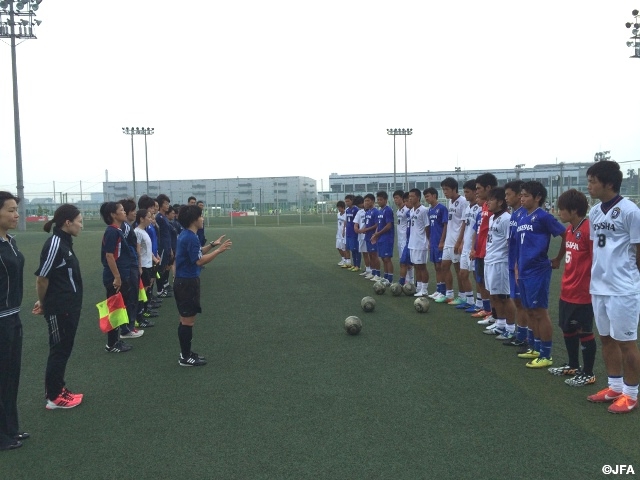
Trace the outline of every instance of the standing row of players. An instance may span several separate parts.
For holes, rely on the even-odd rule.
[[[636,408],[640,362],[637,344],[637,328],[640,311],[640,279],[636,251],[640,238],[640,211],[637,206],[619,195],[622,174],[616,162],[598,162],[587,171],[590,196],[602,202],[590,210],[591,224],[587,218],[589,203],[584,194],[573,189],[563,193],[558,200],[559,215],[566,227],[544,209],[547,192],[541,182],[516,180],[498,188],[495,176],[488,173],[464,184],[461,197],[456,179],[448,178],[441,183],[444,195],[449,201],[448,208],[438,202],[436,189],[396,191],[393,196],[397,206],[398,244],[401,269],[401,285],[408,279],[410,270],[415,270],[416,296],[428,295],[437,303],[446,303],[481,318],[478,323],[487,327],[484,333],[494,335],[506,345],[519,347],[517,356],[528,360],[527,368],[547,368],[551,374],[572,376],[565,382],[572,386],[590,385],[597,381],[593,372],[597,348],[593,329],[594,309],[608,375],[609,387],[587,398],[593,402],[616,401],[608,408],[611,413],[624,413]],[[381,230],[383,213],[375,210],[371,194],[364,206],[364,229],[357,221],[359,198],[348,195],[339,205],[337,247],[342,257],[340,267],[360,271],[360,250],[354,248],[353,234],[365,233],[365,274],[375,280],[381,278],[378,256],[370,250]],[[548,311],[549,292],[552,268],[558,268],[564,257],[565,263],[560,294],[559,319],[569,359],[567,364],[554,368],[551,354],[553,329]],[[426,263],[429,257],[436,267],[436,291],[429,295]],[[551,236],[562,236],[561,249],[552,261],[548,256]],[[392,249],[386,248],[384,278],[393,282]],[[378,204],[386,209],[386,192],[377,192]],[[458,297],[454,297],[452,263],[458,280]],[[477,296],[475,302],[470,277],[475,277]],[[421,192],[429,207],[421,205]],[[583,367],[579,363],[579,351],[583,353]]]

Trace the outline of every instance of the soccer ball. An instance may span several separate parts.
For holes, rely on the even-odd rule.
[[[373,288],[376,294],[380,295],[384,294],[386,290],[386,286],[382,282],[378,281],[374,283]]]
[[[345,321],[345,328],[346,332],[350,335],[357,335],[361,331],[362,327],[362,322],[358,317],[354,316],[348,316]]]
[[[402,294],[403,290],[403,286],[398,283],[392,283],[389,288],[393,296],[399,296]]]
[[[361,305],[362,309],[366,312],[371,312],[375,309],[376,303],[374,298],[370,296],[365,296],[361,301]]]
[[[384,278],[383,278],[379,281],[384,284],[387,289],[391,284],[391,283],[388,279]]]
[[[402,288],[403,292],[408,296],[413,296],[416,292],[416,288],[414,284],[412,283],[405,283],[405,284]]]
[[[414,306],[415,310],[419,313],[424,313],[428,312],[430,304],[428,299],[425,297],[418,297],[414,302]]]

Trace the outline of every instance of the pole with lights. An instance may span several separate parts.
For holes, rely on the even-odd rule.
[[[394,185],[393,189],[395,190],[397,188],[396,175],[396,146],[395,137],[398,135],[403,135],[405,140],[405,189],[409,188],[408,187],[407,159],[407,149],[406,136],[412,134],[412,129],[387,129],[387,135],[393,135],[394,139],[394,172],[393,179]]]
[[[147,143],[147,136],[155,133],[153,128],[145,127],[141,128],[137,127],[127,128],[129,127],[123,127],[122,130],[124,134],[131,136],[132,154],[132,162],[133,188],[134,198],[136,197],[135,174],[134,156],[133,135],[144,135],[145,139],[145,160],[146,182],[146,193],[149,194],[149,179],[148,166]]]
[[[522,170],[525,165],[526,164],[516,164],[515,167],[516,179],[520,180],[520,175]]]
[[[22,158],[18,90],[16,52],[16,40],[24,41],[28,39],[36,39],[33,27],[41,25],[41,21],[36,19],[36,13],[42,0],[1,0],[0,5],[0,38],[10,39],[12,70],[13,100],[14,114],[14,126],[16,167],[17,197],[24,200],[24,184]],[[18,204],[19,219],[18,224],[18,230],[22,231],[26,230],[26,205],[24,201]]]
[[[635,9],[632,11],[632,15],[634,18],[634,22],[626,22],[625,26],[628,28],[632,28],[631,32],[632,34],[629,41],[626,42],[626,46],[634,48],[634,54],[629,58],[640,58],[640,14],[639,10]]]

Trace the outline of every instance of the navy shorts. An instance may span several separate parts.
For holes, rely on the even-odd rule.
[[[372,238],[368,238],[366,239],[365,240],[366,244],[367,252],[372,253],[377,253],[378,251],[378,244],[372,244],[370,240]]]
[[[359,245],[358,238],[359,237],[356,236],[352,237],[346,237],[346,249],[353,252],[358,252],[359,250]]]
[[[393,240],[389,241],[379,241],[375,244],[377,245],[378,253],[379,257],[384,258],[392,258],[393,256],[394,243]]]
[[[435,246],[430,245],[429,250],[429,255],[430,259],[434,264],[443,262],[442,261],[443,251],[438,249],[437,245]]]
[[[402,252],[402,254],[400,260],[400,264],[409,265],[413,265],[410,258],[410,251],[407,245],[406,244]]]
[[[528,309],[541,308],[548,308],[550,282],[552,271],[550,267],[547,271],[542,271],[536,277],[520,278],[518,282],[520,293],[520,297],[523,307]]]
[[[193,317],[197,314],[202,312],[200,304],[200,278],[176,278],[174,281],[173,290],[178,312],[181,317]]]
[[[475,279],[477,283],[485,284],[484,283],[484,258],[476,258],[475,261]]]
[[[515,270],[510,269],[509,272],[510,294],[510,298],[515,299],[520,299],[520,291],[515,276]]]

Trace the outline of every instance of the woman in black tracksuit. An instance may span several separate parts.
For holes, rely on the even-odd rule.
[[[66,387],[64,377],[67,363],[72,351],[81,312],[83,289],[78,259],[73,250],[72,237],[78,236],[83,227],[82,216],[78,208],[70,204],[63,204],[55,211],[53,219],[44,224],[44,232],[50,232],[53,226],[53,235],[48,238],[43,247],[40,258],[40,264],[35,274],[37,276],[36,287],[38,298],[32,313],[44,315],[48,325],[49,337],[49,354],[45,376],[46,408],[50,410],[61,408],[65,409],[72,408],[81,403],[83,395],[70,392]]]
[[[0,191],[0,450],[9,450],[18,448],[22,446],[22,440],[28,437],[28,433],[20,432],[17,407],[17,401],[21,363],[22,343],[23,335],[21,321],[19,315],[23,294],[23,272],[25,260],[23,255],[18,249],[14,237],[8,234],[8,230],[16,228],[19,216],[18,211],[18,198],[8,192]]]

